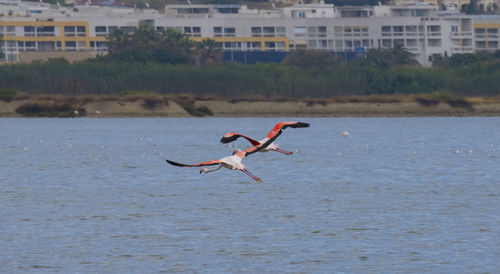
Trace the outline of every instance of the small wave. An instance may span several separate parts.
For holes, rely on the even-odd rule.
[[[358,228],[355,227],[351,228],[346,228],[343,230],[350,231],[376,231],[379,229],[377,228]]]

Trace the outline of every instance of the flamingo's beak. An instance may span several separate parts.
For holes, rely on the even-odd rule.
[[[203,173],[204,169],[205,168],[201,168],[199,172],[200,174]]]

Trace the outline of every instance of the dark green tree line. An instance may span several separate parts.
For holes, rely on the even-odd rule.
[[[74,95],[97,94],[117,94],[125,91],[138,90],[152,91],[162,94],[192,94],[200,97],[211,96],[226,98],[325,98],[348,95],[383,94],[416,94],[440,91],[462,96],[495,96],[499,95],[500,77],[500,62],[481,62],[463,66],[422,68],[418,66],[398,66],[387,69],[382,69],[372,66],[362,66],[358,64],[335,64],[322,67],[303,67],[286,64],[258,64],[251,66],[230,63],[207,66],[177,65],[147,62],[126,63],[122,62],[82,62],[70,64],[66,62],[53,61],[44,63],[20,64],[0,66],[0,87],[22,91],[31,94],[57,94]]]

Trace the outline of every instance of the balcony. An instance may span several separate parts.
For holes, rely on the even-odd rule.
[[[450,35],[452,39],[455,39],[470,38],[468,39],[472,38],[473,35],[472,32],[452,32]]]

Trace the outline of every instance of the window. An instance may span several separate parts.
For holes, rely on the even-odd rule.
[[[413,25],[414,26],[405,26],[406,35],[409,36],[416,36],[417,34],[417,26]]]
[[[316,36],[316,27],[310,27],[306,28],[308,29],[308,37],[315,38]]]
[[[382,33],[390,33],[391,31],[391,27],[389,26],[382,26],[381,29]]]
[[[348,37],[352,36],[352,28],[348,26],[345,26],[344,29],[344,36]]]
[[[222,27],[214,27],[213,29],[214,37],[222,37]]]
[[[85,29],[85,27],[83,26],[64,26],[64,35],[69,37],[74,36],[86,36]],[[98,33],[98,28],[100,27],[96,27],[96,36],[103,36],[106,34],[102,34]],[[106,29],[104,26],[104,31],[105,33]]]
[[[317,33],[318,33],[318,37],[326,37],[327,35],[327,30],[326,26],[318,26]]]
[[[25,26],[24,28],[25,36],[35,36],[35,27],[31,26]]]
[[[201,37],[201,27],[192,27],[193,38],[194,37]]]
[[[227,27],[229,28],[224,28],[224,37],[233,37],[237,36],[235,34],[235,28],[233,27]]]
[[[369,36],[368,31],[368,27],[361,27],[362,36]]]
[[[37,36],[55,36],[54,30],[56,29],[52,26],[41,26],[36,28],[37,34]]]
[[[251,27],[251,36],[254,37],[261,37],[262,35],[262,27]]]
[[[343,41],[341,40],[335,40],[335,47],[337,50],[341,50],[343,47]]]
[[[259,42],[247,42],[246,44],[247,50],[254,51],[260,51],[261,49],[261,43]]]
[[[275,51],[276,47],[276,46],[275,42],[265,42],[265,50],[268,51]]]
[[[35,51],[36,49],[36,42],[27,42],[29,41],[25,42],[25,50],[28,51]]]
[[[16,35],[16,31],[15,26],[6,26],[5,29],[6,34],[5,32],[5,34],[9,36],[14,36]]]
[[[55,49],[55,43],[53,42],[38,42],[38,50],[41,51],[54,51]]]
[[[294,30],[295,37],[305,37],[307,31],[306,27],[295,27]]]
[[[65,42],[66,50],[69,51],[76,51],[76,42],[74,41],[67,41]]]
[[[403,26],[393,26],[393,32],[403,32],[403,28],[404,30]]]
[[[353,27],[353,36],[359,37],[360,35],[360,31],[362,30],[358,27]]]
[[[199,27],[192,27],[188,26],[190,27],[183,27],[184,33],[187,37],[200,37],[201,35],[201,28]]]
[[[308,44],[307,47],[310,48],[316,48],[317,46],[316,40],[308,40]]]
[[[274,37],[275,35],[275,28],[273,27],[263,27],[264,37]]]
[[[106,36],[107,33],[106,26],[96,26],[95,28],[96,36]]]
[[[283,37],[287,36],[286,35],[286,28],[283,26],[280,26],[276,27],[276,36]]]
[[[427,30],[431,36],[439,36],[440,34],[440,26],[438,25],[430,25],[432,26],[427,26]]]
[[[441,40],[439,39],[428,39],[428,46],[431,47],[440,47],[441,45]]]
[[[327,40],[320,40],[318,41],[319,43],[319,47],[323,49],[326,49],[328,46]]]
[[[86,50],[86,42],[84,41],[81,41],[77,42],[78,51],[79,50]]]

